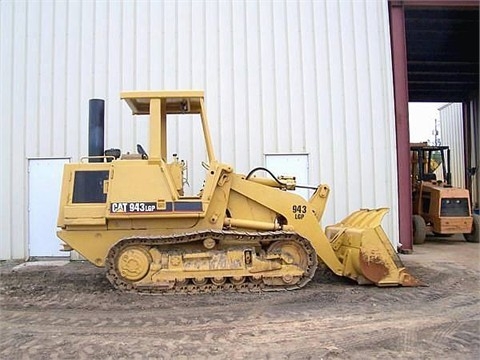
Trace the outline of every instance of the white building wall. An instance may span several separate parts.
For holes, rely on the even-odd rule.
[[[140,1],[21,1],[5,0],[0,2],[0,62],[1,170],[1,220],[0,259],[28,257],[27,157],[71,157],[73,162],[88,152],[87,139],[88,98],[106,98],[106,146],[133,152],[136,142],[147,144],[147,122],[131,118],[128,109],[118,98],[121,90],[164,89],[205,89],[208,111],[217,158],[234,166],[239,173],[264,164],[264,153],[308,153],[310,162],[309,177],[311,183],[328,183],[333,190],[323,225],[339,221],[350,212],[361,207],[391,206],[392,212],[384,220],[384,227],[394,243],[398,244],[397,184],[393,94],[387,1]],[[189,149],[191,144],[200,142],[194,129],[187,125],[172,130],[183,145],[180,155],[200,162]],[[197,181],[201,174],[192,167],[191,181]]]
[[[440,119],[440,126],[441,144],[450,147],[451,161],[452,185],[458,187],[465,188],[465,182],[464,137],[462,103],[451,103],[444,106],[439,109]]]
[[[471,179],[472,181],[472,198],[473,206],[477,214],[479,214],[480,208],[480,120],[480,109],[478,106],[478,100],[476,101],[472,101],[468,104],[469,108],[470,114],[472,114],[470,122],[471,135],[469,140],[471,144],[472,148],[472,153],[470,159],[468,159],[468,163],[470,168],[475,168],[476,170]]]

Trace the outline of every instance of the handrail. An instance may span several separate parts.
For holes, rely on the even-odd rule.
[[[115,160],[115,157],[110,155],[106,155],[108,156],[83,156],[80,158],[80,162],[84,162],[84,160],[95,159],[110,159]]]

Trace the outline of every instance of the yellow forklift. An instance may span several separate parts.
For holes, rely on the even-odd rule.
[[[449,236],[455,234],[464,234],[466,241],[479,243],[479,216],[472,213],[471,200],[469,190],[452,186],[450,167],[450,150],[448,146],[429,146],[424,142],[410,145],[412,163],[411,170],[413,214],[413,244],[424,244],[427,233],[431,232],[439,236]]]

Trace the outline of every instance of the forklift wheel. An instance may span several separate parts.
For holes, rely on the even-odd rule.
[[[473,215],[473,220],[472,229],[471,233],[467,234],[463,234],[467,242],[478,243],[480,242],[480,215],[474,214]]]
[[[427,228],[426,230],[426,224],[424,219],[419,215],[413,215],[412,220],[413,218],[413,244],[417,245],[422,244],[425,242]]]

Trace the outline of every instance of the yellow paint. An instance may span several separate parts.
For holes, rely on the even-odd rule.
[[[372,282],[368,278],[380,261],[387,270],[386,275],[374,281],[379,285],[399,285],[405,276],[405,271],[379,223],[388,209],[361,210],[352,214],[339,224],[328,227],[325,234],[319,223],[325,210],[329,192],[328,185],[320,184],[311,199],[307,200],[288,191],[295,188],[295,178],[284,178],[285,186],[273,180],[253,177],[247,180],[244,175],[234,173],[231,165],[219,163],[215,157],[204,104],[203,91],[140,91],[121,93],[134,115],[150,115],[150,139],[147,160],[131,155],[109,162],[91,164],[82,162],[65,166],[58,222],[60,238],[95,265],[104,267],[110,248],[123,239],[200,232],[206,230],[230,229],[245,232],[284,231],[297,234],[310,242],[319,259],[337,274],[349,277],[363,283]],[[214,282],[221,283],[228,277],[237,284],[254,275],[257,280],[264,278],[269,285],[294,284],[304,272],[308,256],[294,243],[272,242],[270,251],[260,250],[265,245],[256,240],[237,243],[232,239],[219,242],[208,238],[197,243],[178,245],[175,252],[169,252],[169,245],[146,246],[134,243],[116,257],[116,267],[122,272],[125,279],[147,285],[153,282],[166,287],[190,277],[200,285],[209,277]],[[185,167],[178,158],[167,164],[167,115],[200,114],[208,159],[204,188],[198,196],[183,197],[183,174]],[[74,184],[77,172],[100,171],[108,172],[108,179],[101,184],[92,183],[86,191],[95,191],[106,196],[106,201],[97,203],[73,203]]]

